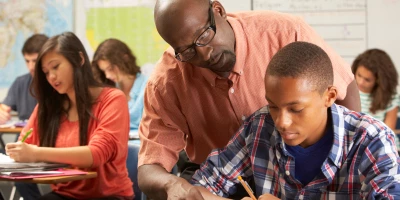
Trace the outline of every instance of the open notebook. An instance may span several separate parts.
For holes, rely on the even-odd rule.
[[[0,154],[0,172],[13,172],[34,171],[39,171],[52,170],[69,167],[71,166],[67,164],[55,163],[46,163],[42,162],[34,163],[24,163],[16,162],[8,156],[3,154]]]

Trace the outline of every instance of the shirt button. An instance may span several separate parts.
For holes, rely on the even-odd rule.
[[[234,88],[231,88],[230,91],[233,95],[234,92]]]
[[[285,170],[285,172],[288,177],[290,174],[291,173],[287,170],[286,172]]]
[[[246,116],[243,115],[242,118],[243,122],[246,118]]]

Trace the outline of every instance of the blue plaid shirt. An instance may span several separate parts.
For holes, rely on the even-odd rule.
[[[217,195],[226,197],[235,193],[238,187],[242,187],[237,178],[240,174],[244,180],[253,178],[255,183],[255,193],[257,197],[266,193],[272,194],[282,199],[400,199],[400,169],[398,164],[400,160],[395,146],[394,133],[383,123],[367,115],[349,110],[344,107],[333,104],[329,111],[332,116],[334,136],[334,143],[326,159],[321,166],[321,171],[308,185],[302,185],[295,177],[295,164],[294,159],[288,152],[283,141],[278,132],[270,115],[268,106],[262,108],[247,119],[225,148],[213,150],[207,159],[193,177],[192,184],[202,186]]]

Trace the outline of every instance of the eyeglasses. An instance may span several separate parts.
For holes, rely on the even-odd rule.
[[[181,62],[185,62],[193,58],[196,54],[197,53],[195,49],[196,46],[201,47],[208,45],[213,39],[216,33],[216,27],[215,22],[214,15],[212,11],[212,3],[210,3],[209,14],[210,22],[210,26],[205,30],[194,40],[193,44],[184,50],[182,52],[178,53],[175,52],[175,58]]]

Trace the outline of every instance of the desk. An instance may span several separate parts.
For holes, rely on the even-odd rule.
[[[65,176],[61,176],[45,177],[41,178],[23,179],[10,179],[0,178],[0,181],[17,182],[37,183],[40,184],[51,184],[67,182],[79,180],[95,178],[97,177],[97,172],[89,172],[86,174],[77,175]]]
[[[11,128],[0,128],[0,146],[1,144],[3,148],[5,148],[5,144],[2,137],[3,134],[19,134],[23,129],[23,127],[15,127]]]

